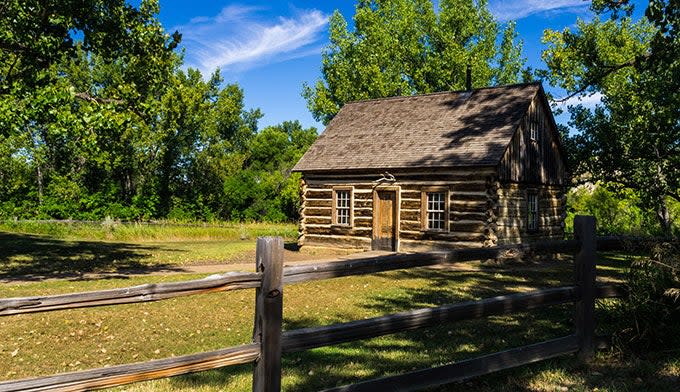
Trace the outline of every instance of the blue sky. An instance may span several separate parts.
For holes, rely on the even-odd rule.
[[[195,0],[161,0],[160,20],[169,32],[179,30],[182,34],[186,65],[210,74],[218,66],[226,82],[236,82],[244,89],[247,108],[259,107],[264,113],[260,128],[287,120],[300,120],[304,126],[316,126],[321,131],[324,127],[315,121],[307,109],[305,100],[301,96],[303,82],[313,83],[320,76],[321,50],[328,42],[328,17],[337,8],[351,24],[355,2],[338,0],[318,2],[295,0],[287,2],[246,2]],[[593,17],[588,9],[589,2],[581,0],[518,0],[489,0],[489,7],[499,21],[516,20],[518,33],[524,42],[524,53],[528,65],[534,68],[543,68],[540,58],[542,31],[547,28],[558,29],[573,26],[578,18],[587,19]],[[592,102],[599,101],[596,95],[586,99]],[[559,120],[566,121],[563,115]]]

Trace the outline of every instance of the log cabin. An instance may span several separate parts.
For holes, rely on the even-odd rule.
[[[301,217],[298,242],[301,247],[325,247],[362,250],[427,251],[466,247],[475,247],[563,238],[564,234],[566,163],[557,128],[544,91],[539,82],[506,86],[359,101],[345,104],[293,169],[301,174]]]

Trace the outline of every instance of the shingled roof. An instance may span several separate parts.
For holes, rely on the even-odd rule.
[[[292,170],[301,172],[370,169],[426,168],[460,166],[482,166],[497,165],[529,105],[541,87],[537,82],[481,89],[359,101],[345,104],[312,146]]]

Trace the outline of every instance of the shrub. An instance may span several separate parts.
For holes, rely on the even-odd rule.
[[[651,246],[651,255],[646,257],[639,257],[632,260],[627,280],[629,291],[629,297],[622,302],[616,315],[621,327],[615,335],[619,343],[629,347],[635,352],[642,353],[647,351],[680,346],[680,246],[676,243],[666,243],[656,243]]]

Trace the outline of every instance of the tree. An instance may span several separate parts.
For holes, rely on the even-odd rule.
[[[522,42],[517,42],[514,24],[510,22],[503,30],[499,45],[500,27],[488,10],[486,0],[441,0],[437,13],[431,0],[362,0],[357,3],[354,19],[355,31],[349,31],[344,17],[337,11],[330,17],[330,42],[322,54],[322,77],[312,86],[304,84],[303,94],[314,117],[327,124],[344,103],[354,100],[400,95],[407,95],[465,88],[467,65],[471,64],[473,85],[477,87],[518,82],[524,61],[521,57]]]
[[[225,181],[225,194],[230,196],[227,201],[231,219],[235,219],[281,221],[297,220],[299,213],[299,193],[300,173],[291,173],[292,168],[316,139],[317,131],[312,127],[304,129],[298,121],[285,121],[278,125],[265,128],[250,141],[243,169]]]
[[[80,51],[98,56],[105,62],[114,62],[124,56],[131,65],[128,77],[144,86],[164,75],[163,68],[154,66],[166,62],[181,39],[181,35],[177,31],[171,37],[165,33],[155,16],[159,11],[158,0],[143,0],[137,9],[123,0],[7,0],[0,7],[0,93],[7,94],[16,82],[27,86],[43,85],[52,82],[56,76],[45,71],[65,58],[77,58]],[[103,98],[91,96],[88,92],[80,91],[79,96],[87,100]],[[142,66],[146,72],[138,74],[134,72],[134,66]],[[148,73],[150,69],[158,72]]]
[[[547,30],[543,37],[549,48],[542,55],[549,69],[543,74],[551,84],[562,87],[571,95],[602,93],[602,102],[594,110],[578,105],[570,107],[571,118],[570,125],[577,131],[568,144],[574,147],[571,159],[575,177],[636,189],[646,207],[655,210],[662,230],[670,234],[671,224],[667,197],[680,200],[680,95],[677,87],[680,57],[668,58],[666,50],[657,48],[659,37],[677,43],[677,30],[664,34],[657,23],[650,23],[645,17],[635,23],[627,12],[611,14],[608,20],[602,22],[598,16],[590,22],[579,21],[575,33],[567,29],[561,32]],[[599,12],[612,11],[597,2],[594,9]]]

